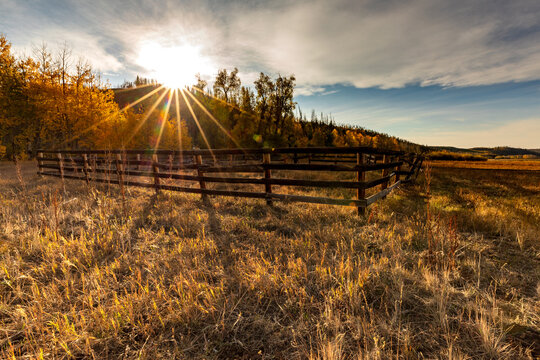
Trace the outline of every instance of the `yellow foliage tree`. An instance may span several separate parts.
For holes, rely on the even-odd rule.
[[[154,146],[167,149],[191,148],[191,141],[185,122],[179,122],[163,113],[139,114],[131,110],[124,112],[119,110],[112,90],[103,85],[87,63],[81,60],[73,64],[70,50],[63,46],[54,57],[44,45],[34,52],[34,57],[18,59],[11,54],[11,45],[4,36],[0,36],[0,155],[9,157],[35,155],[37,149],[42,148],[57,149],[134,148],[148,148],[153,146],[151,136],[158,124],[162,130],[159,137],[159,144],[154,138]]]

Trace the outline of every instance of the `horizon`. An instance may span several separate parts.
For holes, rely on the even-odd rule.
[[[517,1],[510,4],[494,5],[490,2],[457,3],[411,1],[406,4],[370,2],[359,4],[345,1],[329,4],[319,1],[290,4],[279,2],[252,5],[239,1],[231,3],[162,1],[106,4],[103,0],[88,5],[70,1],[39,2],[31,6],[12,0],[0,0],[0,32],[6,35],[17,54],[31,54],[32,48],[46,42],[53,51],[65,41],[73,50],[73,59],[82,56],[112,84],[117,85],[138,75],[150,77],[164,76],[174,70],[175,63],[161,61],[170,53],[174,59],[190,53],[189,72],[199,71],[204,79],[211,81],[219,69],[238,67],[243,84],[251,86],[258,73],[295,75],[297,80],[295,99],[303,113],[331,114],[337,123],[364,127],[424,145],[468,148],[503,146],[533,149],[540,148],[540,43],[535,40],[540,33],[540,4],[532,1]],[[176,81],[188,82],[185,72]]]

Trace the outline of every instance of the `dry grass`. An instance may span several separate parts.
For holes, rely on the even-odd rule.
[[[287,358],[334,359],[439,358],[462,359],[489,358],[532,358],[540,356],[538,341],[540,334],[540,172],[433,169],[429,186],[422,177],[417,185],[403,189],[370,209],[367,219],[358,218],[350,208],[297,204],[278,204],[272,209],[259,200],[212,198],[205,204],[197,196],[164,192],[156,197],[151,191],[127,188],[125,212],[120,189],[67,181],[65,195],[57,178],[38,179],[34,163],[25,163],[18,177],[13,165],[0,162],[0,358],[142,358]]]
[[[490,160],[486,161],[455,161],[437,160],[431,161],[432,167],[441,168],[439,167],[450,168],[475,169],[504,170],[521,170],[540,171],[540,160]]]

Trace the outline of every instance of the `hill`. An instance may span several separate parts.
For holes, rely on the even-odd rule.
[[[489,158],[534,158],[540,156],[540,152],[539,150],[508,147],[505,146],[501,147],[491,147],[493,148],[485,147],[461,148],[446,146],[430,146],[430,152],[435,153],[444,153],[442,152],[480,157],[488,159]]]
[[[314,111],[309,121],[305,115],[294,115],[295,104],[292,97],[292,91],[285,96],[273,86],[265,96],[253,93],[250,88],[243,87],[235,94],[229,94],[226,100],[223,96],[214,96],[209,89],[204,94],[196,88],[184,92],[184,96],[178,94],[178,103],[175,98],[169,100],[168,90],[155,85],[139,87],[113,89],[115,101],[121,109],[137,101],[133,108],[135,112],[147,112],[153,109],[168,109],[169,117],[176,118],[176,108],[178,104],[181,119],[185,122],[194,145],[201,148],[246,147],[294,147],[317,146],[369,146],[414,152],[421,152],[425,149],[417,144],[385,134],[362,128],[344,125],[337,125],[332,118],[323,115],[317,116]],[[156,122],[159,111],[149,120]]]
[[[159,86],[146,86],[144,87],[122,88],[116,88],[112,89],[114,93],[114,101],[122,108],[130,104],[135,102],[143,97],[149,93],[157,89]],[[138,111],[144,107],[150,107],[155,99],[151,98],[142,101],[138,104],[134,106]],[[158,91],[160,96],[166,89],[160,89],[162,90]],[[171,105],[174,106],[174,104]]]
[[[325,132],[331,134],[323,136],[321,142],[328,146],[339,145],[347,145],[347,131],[361,134],[363,137],[385,139],[381,142],[390,147],[414,148],[418,151],[426,150],[415,144],[364,128],[344,125],[336,125],[334,121],[321,115],[309,121],[304,117],[293,119],[304,128],[309,123],[314,123],[325,128]],[[526,149],[510,147],[485,147],[463,148],[448,146],[432,146],[427,149],[435,157],[453,157],[457,160],[477,160],[499,158],[515,158],[524,157],[528,158],[540,156],[540,149]],[[167,102],[164,94],[167,90],[159,87],[159,85],[148,85],[143,87],[121,88],[113,89],[115,102],[122,108],[146,96],[152,92],[156,92],[134,106],[135,111],[141,112],[151,108],[157,102],[156,108],[163,108]],[[188,126],[191,136],[196,138],[199,130],[191,120],[183,99],[180,97],[180,106],[182,114],[182,118],[187,119]],[[239,105],[234,103],[228,104],[214,100],[213,106],[218,114],[234,112]],[[176,103],[172,100],[169,111],[172,115],[176,112]],[[196,146],[207,147],[203,143],[195,141]],[[308,143],[314,138],[307,133]],[[211,97],[207,97],[206,102],[212,101]],[[377,145],[373,140],[371,140],[371,145]],[[251,142],[252,146],[258,145]],[[393,142],[389,139],[397,139]],[[161,101],[156,101],[161,97]],[[340,137],[344,139],[335,139]]]

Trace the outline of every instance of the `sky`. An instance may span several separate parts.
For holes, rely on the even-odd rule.
[[[423,144],[465,147],[484,146],[509,146],[540,149],[540,0],[440,0],[274,1],[256,1],[97,0],[89,1],[65,0],[0,0],[0,32],[6,36],[17,53],[31,55],[32,49],[45,42],[53,52],[65,43],[72,49],[73,57],[83,57],[114,86],[139,74],[151,76],[155,73],[148,55],[168,60],[168,66],[176,56],[185,69],[197,69],[204,78],[212,79],[220,68],[238,67],[243,84],[250,85],[261,71],[273,75],[295,75],[297,84],[295,100],[303,113],[311,114],[312,109],[319,113],[331,114],[337,123],[357,125]],[[197,61],[183,62],[183,53],[197,53]]]

